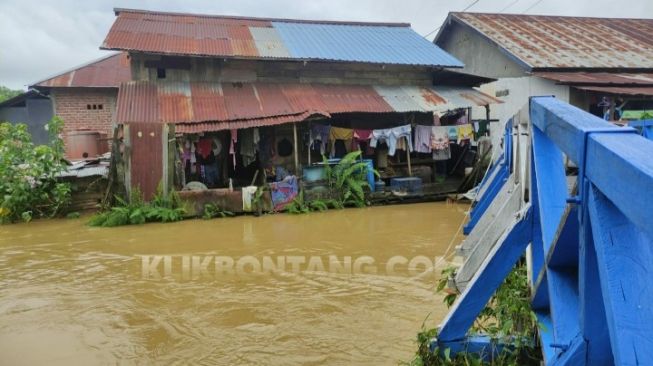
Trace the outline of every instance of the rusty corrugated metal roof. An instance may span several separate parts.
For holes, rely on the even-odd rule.
[[[328,117],[337,113],[364,112],[376,113],[440,111],[447,109],[502,102],[497,99],[469,87],[440,87],[432,88],[407,86],[403,87],[315,84],[172,82],[133,81],[121,84],[118,96],[117,123],[176,123],[179,132],[194,132],[279,124],[300,121],[314,115]]]
[[[121,52],[104,57],[60,74],[35,83],[30,86],[34,87],[117,87],[123,82],[131,80],[131,70],[127,52]]]
[[[635,87],[613,86],[575,86],[575,88],[585,90],[618,95],[634,95],[649,96],[653,96],[653,87]]]
[[[616,73],[598,72],[594,73],[584,72],[536,72],[532,75],[558,82],[559,84],[578,85],[646,85],[653,86],[653,73]]]
[[[175,129],[175,133],[196,133],[216,131],[231,129],[240,129],[256,127],[269,126],[302,121],[312,116],[317,116],[313,113],[308,112],[304,113],[290,115],[252,119],[232,121],[224,121],[208,122],[194,123],[176,124]],[[328,116],[320,116],[323,117],[330,117]]]
[[[172,13],[124,9],[116,9],[117,17],[101,47],[105,49],[144,52],[157,54],[255,59],[312,60],[319,60],[425,66],[464,67],[461,62],[416,33],[406,23],[373,23],[269,19]]]
[[[453,12],[449,14],[444,26],[434,40],[436,44],[447,34],[450,23],[456,22],[470,27],[506,51],[529,69],[553,68],[621,68],[647,69],[653,67],[653,19],[625,19],[527,15],[505,14],[466,13]]]

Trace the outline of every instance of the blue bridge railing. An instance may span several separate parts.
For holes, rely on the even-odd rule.
[[[474,209],[483,211],[470,227],[468,238],[479,238],[473,243],[466,243],[470,254],[460,270],[473,266],[474,271],[443,323],[432,346],[443,350],[491,353],[497,348],[493,340],[483,335],[469,334],[469,329],[492,295],[520,258],[528,252],[532,282],[532,306],[541,324],[539,336],[546,365],[653,365],[653,142],[642,137],[636,128],[615,126],[552,97],[532,97],[528,112],[530,123],[512,121],[526,127],[528,154],[507,164],[505,160],[512,155],[510,149],[503,152],[504,161],[491,169],[505,169],[505,173],[492,175],[482,184],[487,186]],[[491,204],[503,194],[500,189],[522,195],[518,210],[503,218],[497,204]],[[566,175],[565,159],[571,160],[578,169],[573,188],[569,185],[574,178]],[[505,145],[514,150],[519,143],[507,133]],[[498,239],[487,239],[501,224],[506,229],[495,234]],[[519,164],[524,164],[528,174],[516,175]],[[481,220],[482,215],[492,215],[492,220]],[[482,258],[474,258],[474,253],[482,253]],[[485,246],[486,250],[473,250]]]

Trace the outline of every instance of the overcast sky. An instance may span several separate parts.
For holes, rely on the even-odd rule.
[[[409,22],[419,34],[426,35],[441,25],[449,11],[459,11],[476,1],[472,0],[256,0],[182,0],[166,1],[144,0],[90,0],[84,1],[62,0],[0,0],[0,85],[22,90],[29,84],[106,55],[108,51],[98,50],[115,17],[112,8],[119,7],[213,14],[312,19]],[[521,13],[526,11],[531,14],[616,17],[653,17],[653,0],[479,0],[468,10],[479,12],[498,12],[507,7],[506,13]]]

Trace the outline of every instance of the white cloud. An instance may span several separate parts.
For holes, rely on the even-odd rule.
[[[15,88],[23,88],[28,84],[100,57],[107,53],[98,49],[114,19],[113,7],[119,7],[215,14],[242,15],[266,17],[374,21],[410,22],[418,33],[425,34],[440,26],[449,11],[460,11],[472,1],[430,0],[301,0],[281,0],[273,1],[251,0],[176,0],[163,2],[151,0],[107,0],[85,1],[62,0],[54,1],[20,0],[3,0],[0,11],[0,84]],[[653,17],[653,1],[646,0],[615,1],[611,0],[543,0],[528,13],[552,15],[561,15],[619,17]],[[515,0],[481,0],[469,11],[496,12]],[[507,12],[520,13],[539,0],[519,0]]]

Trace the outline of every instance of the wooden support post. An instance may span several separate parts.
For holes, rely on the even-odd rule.
[[[299,177],[299,163],[298,146],[297,125],[297,123],[293,123],[293,129],[294,149],[294,161],[295,175]]]

